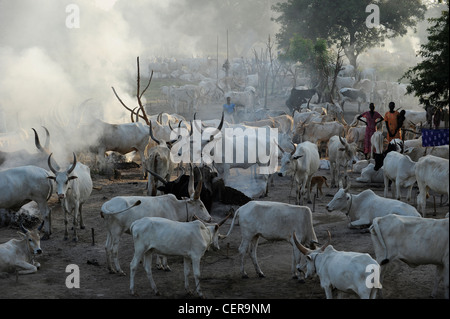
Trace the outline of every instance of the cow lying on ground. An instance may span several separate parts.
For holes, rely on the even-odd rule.
[[[42,250],[40,246],[40,237],[39,233],[43,227],[44,223],[43,221],[42,224],[37,229],[30,231],[21,225],[21,232],[18,232],[22,239],[12,239],[7,242],[0,245],[0,272],[14,273],[16,270],[19,275],[31,274],[36,272],[40,266],[40,264],[34,261],[33,255],[41,254]]]
[[[413,206],[397,200],[385,198],[377,195],[370,189],[364,191],[357,195],[353,195],[349,193],[350,183],[345,189],[341,189],[337,192],[332,200],[328,204],[326,208],[330,212],[338,210],[344,212],[350,219],[349,228],[366,227],[371,225],[374,218],[384,216],[390,214],[395,214],[399,215],[421,217],[418,211]]]

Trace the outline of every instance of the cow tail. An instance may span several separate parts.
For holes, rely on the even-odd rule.
[[[384,265],[388,263],[389,263],[388,253],[387,248],[385,243],[381,232],[378,224],[379,220],[375,219],[372,224],[371,228],[370,229],[371,233],[377,236],[378,240],[380,243],[382,247],[385,254],[384,257],[385,258],[381,261],[380,266]]]
[[[228,232],[225,236],[221,237],[224,238],[228,237],[233,229],[235,223],[235,219],[237,218],[239,213],[239,209],[237,210],[236,211],[233,218],[232,223]]]

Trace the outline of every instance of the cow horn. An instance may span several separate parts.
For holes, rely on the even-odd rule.
[[[300,243],[297,238],[296,235],[295,230],[293,233],[293,239],[295,244],[302,254],[307,255],[309,252],[309,250]]]
[[[193,198],[195,192],[194,189],[194,175],[192,165],[190,162],[190,175],[188,185],[188,193],[191,199],[192,198]]]
[[[46,221],[42,221],[41,225],[36,229],[39,231],[41,231],[44,225],[44,222]]]
[[[347,147],[346,142],[347,141],[344,141],[342,137],[339,135],[339,139],[341,143],[344,147]]]
[[[75,153],[73,153],[73,162],[72,166],[68,169],[67,173],[68,175],[72,173],[75,168],[77,163],[77,159]]]
[[[33,128],[31,129],[34,131],[35,139],[35,145],[37,149],[41,152],[45,152],[45,147],[44,149],[40,143],[40,140],[38,135],[35,129]]]
[[[323,251],[330,245],[331,241],[331,234],[329,230],[327,230],[328,235],[328,239],[327,243],[323,246],[322,245],[321,251]]]
[[[224,124],[224,112],[222,112],[221,122],[220,123],[217,129],[216,128],[216,132],[213,133],[212,136],[213,137],[221,132],[222,129]]]
[[[25,234],[29,232],[23,225],[24,224],[20,223],[20,229],[21,229],[24,234],[25,232]]]
[[[296,146],[291,140],[291,144],[293,145],[293,151],[291,152],[291,156],[294,155],[294,154],[296,150]]]
[[[158,114],[157,118],[157,122],[162,125],[162,115],[163,113],[162,112]]]
[[[155,138],[153,134],[152,125],[151,121],[150,120],[149,127],[149,134],[152,139],[159,145],[160,143],[160,141]]]
[[[285,151],[277,142],[276,144],[280,150],[284,155]]]
[[[200,169],[199,171],[200,175],[200,180],[199,180],[196,188],[194,194],[194,200],[198,200],[200,197],[202,189],[203,179],[202,173]]]
[[[234,209],[232,209],[234,208],[230,209],[229,214],[222,220],[218,223],[218,225],[219,227],[223,225],[234,213]]]
[[[160,181],[165,185],[167,185],[168,182],[161,176],[158,174],[152,171],[147,169],[148,172],[153,176]]]
[[[51,153],[48,158],[48,165],[50,169],[55,175],[57,174],[57,170],[54,169],[51,163],[51,158],[53,154],[54,153]]]

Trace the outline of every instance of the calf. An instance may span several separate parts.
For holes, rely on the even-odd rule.
[[[296,266],[300,261],[301,256],[294,244],[292,235],[294,231],[300,236],[300,240],[303,244],[309,243],[314,250],[317,239],[313,226],[311,210],[305,206],[299,206],[276,202],[262,201],[252,201],[240,207],[236,212],[229,230],[225,237],[228,237],[233,229],[235,223],[235,219],[239,216],[239,223],[241,230],[242,240],[239,249],[241,257],[241,273],[243,278],[249,278],[244,268],[244,260],[245,256],[249,251],[256,272],[259,277],[265,277],[258,264],[256,253],[259,237],[272,241],[287,241],[293,246],[292,263],[292,274],[293,278],[299,278],[299,274],[296,271]]]
[[[295,244],[300,251],[306,256],[307,262],[307,270],[305,278],[311,277],[317,275],[320,279],[321,286],[325,291],[327,299],[333,299],[332,290],[336,289],[341,292],[348,293],[355,293],[362,299],[376,299],[377,289],[381,289],[381,285],[379,285],[379,278],[375,277],[374,283],[368,282],[369,273],[373,268],[375,276],[379,273],[379,265],[369,254],[365,253],[338,251],[330,245],[331,235],[328,231],[329,237],[329,242],[317,250],[309,250],[298,241],[295,232],[293,236]]]
[[[45,222],[43,222],[37,229],[30,231],[21,225],[21,232],[18,232],[22,239],[12,239],[7,242],[0,245],[0,273],[3,272],[14,273],[16,270],[19,275],[21,275],[36,273],[40,266],[41,265],[33,260],[33,256],[37,254],[41,254],[42,250],[40,246],[40,239],[39,234]]]
[[[192,265],[197,292],[200,297],[204,297],[200,287],[200,262],[207,249],[212,245],[215,250],[219,249],[218,239],[219,237],[219,228],[225,221],[225,220],[218,224],[206,225],[198,220],[191,222],[180,222],[158,217],[145,217],[132,223],[130,227],[130,232],[133,236],[135,252],[132,260],[130,264],[130,290],[132,295],[135,295],[134,277],[139,263],[143,258],[143,264],[152,288],[157,295],[160,295],[152,276],[152,255],[154,252],[166,255],[177,256],[182,256],[184,259],[184,266],[185,288],[188,292],[189,286],[189,282],[188,278],[190,271],[190,262]]]
[[[329,158],[331,169],[331,187],[337,187],[337,180],[341,175],[341,168],[343,168],[343,174],[342,176],[346,182],[348,178],[348,167],[353,164],[357,162],[356,154],[357,150],[357,143],[348,143],[346,139],[339,136],[334,136],[329,140],[328,147]]]
[[[418,208],[424,218],[426,215],[426,198],[428,189],[440,194],[445,194],[449,197],[449,160],[431,155],[427,155],[419,160],[415,166],[415,174],[419,190],[419,194],[417,198]]]
[[[357,195],[353,195],[349,193],[350,184],[345,189],[341,189],[337,192],[332,200],[328,204],[326,208],[330,212],[337,210],[343,211],[350,219],[349,228],[365,227],[370,226],[374,218],[384,216],[390,214],[395,214],[399,215],[420,217],[420,215],[414,207],[410,205],[397,200],[389,199],[377,195],[370,189],[364,191]]]
[[[415,217],[392,215],[382,217],[375,218],[370,229],[371,237],[374,247],[376,258],[382,267],[381,274],[383,278],[388,265],[394,261],[401,261],[412,267],[429,264],[436,265],[436,277],[432,294],[435,298],[439,283],[443,279],[445,290],[445,298],[449,299],[449,219],[428,219]]]

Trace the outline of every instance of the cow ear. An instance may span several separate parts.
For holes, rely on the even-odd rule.
[[[18,231],[17,233],[22,237],[20,238],[26,238],[26,234],[25,234],[22,232]]]
[[[69,180],[77,179],[79,177],[75,176],[71,176],[70,175]]]
[[[339,151],[345,151],[345,148],[339,148]]]
[[[308,256],[305,257],[310,261],[312,261],[312,257],[308,255]]]
[[[48,176],[47,178],[49,179],[56,180],[56,177],[54,176]]]

